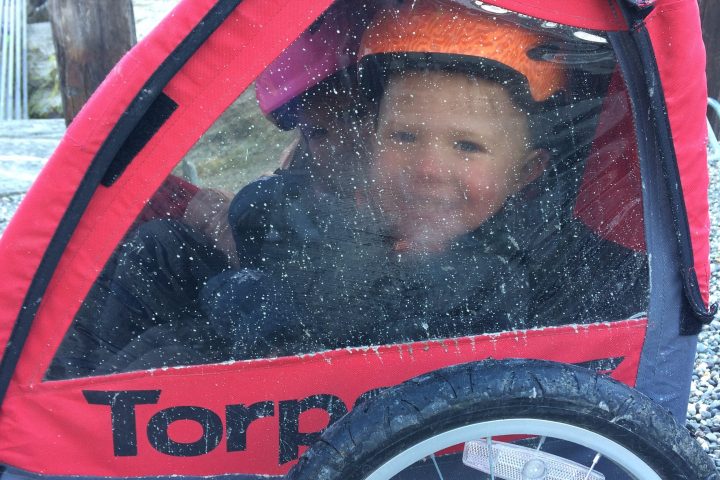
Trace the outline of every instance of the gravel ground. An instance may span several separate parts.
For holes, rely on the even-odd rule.
[[[715,460],[716,466],[720,469],[720,320],[717,316],[714,321],[700,333],[687,417],[687,426],[703,448],[710,452]],[[720,301],[720,227],[720,159],[709,160],[710,170],[710,190],[709,195],[711,222],[715,228],[711,229],[710,241],[712,273],[710,287],[710,296],[713,303]]]
[[[6,121],[0,122],[0,236],[27,190],[56,147],[65,129],[64,120],[58,119],[34,121]]]
[[[2,235],[10,219],[24,196],[24,194],[8,194],[4,195],[0,194],[0,236]]]

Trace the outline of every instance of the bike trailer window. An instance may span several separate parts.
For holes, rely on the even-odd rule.
[[[123,221],[128,227],[76,313],[44,377],[50,381],[152,369],[288,356],[355,347],[366,347],[620,321],[646,316],[649,281],[638,156],[629,96],[611,44],[604,32],[567,27],[475,2],[427,0],[412,2],[338,2],[317,19],[256,78],[177,165],[142,208]],[[172,115],[185,86],[170,84],[151,108],[159,122],[143,125],[148,138]],[[120,167],[105,179],[106,188],[116,188],[131,174]]]
[[[666,444],[682,427],[666,430],[645,394],[679,419],[685,416],[694,342],[688,328],[712,315],[702,302],[702,187],[700,167],[688,178],[689,149],[702,145],[693,133],[693,112],[676,106],[698,89],[676,90],[677,78],[667,79],[667,37],[676,49],[691,42],[688,2],[650,13],[646,5],[622,12],[619,4],[596,1],[576,3],[497,0],[504,8],[472,0],[355,1],[187,0],[121,61],[75,121],[3,236],[0,254],[13,282],[2,302],[22,296],[0,369],[0,461],[4,480],[20,477],[150,478],[230,476],[242,480],[324,470],[338,454],[349,467],[334,478],[350,478],[425,437],[500,416],[504,426],[434,442],[439,471],[463,467],[457,444],[472,444],[479,469],[492,452],[542,452],[583,464],[578,478],[620,478],[607,461],[623,469],[636,455],[662,478],[693,470],[655,468],[659,460],[696,459],[690,442]],[[422,471],[436,472],[428,451],[412,448]],[[331,447],[325,438],[363,444],[363,449]],[[617,442],[626,448],[619,459],[605,450]],[[570,452],[565,441],[590,447],[591,451]],[[637,478],[650,478],[643,468],[628,471]],[[563,426],[544,429],[549,418]],[[680,117],[684,128],[669,130]]]

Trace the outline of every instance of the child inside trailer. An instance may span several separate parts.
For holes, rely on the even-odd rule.
[[[279,328],[263,338],[270,353],[282,355],[305,350],[312,341],[316,349],[450,337],[561,324],[626,318],[643,311],[647,295],[646,256],[600,238],[571,214],[583,161],[587,154],[599,105],[594,79],[536,55],[550,39],[516,25],[469,10],[452,2],[426,0],[406,3],[399,8],[380,11],[364,34],[359,53],[359,81],[368,98],[378,105],[375,147],[370,169],[369,214],[377,241],[354,241],[347,256],[332,263],[334,270],[331,280],[319,278],[309,293],[276,323]],[[256,356],[244,339],[237,355],[243,358]],[[344,311],[353,314],[351,322],[340,322]],[[217,317],[230,310],[225,302]],[[585,99],[574,91],[585,89]],[[259,323],[274,318],[259,316]]]
[[[160,311],[168,298],[154,298],[154,317],[119,343],[94,366],[86,362],[83,371],[59,374],[73,376],[134,370],[144,368],[303,353],[335,348],[424,340],[564,324],[624,319],[646,310],[648,289],[647,256],[602,238],[573,216],[573,206],[613,65],[597,64],[587,71],[574,69],[559,60],[557,39],[448,1],[420,0],[380,11],[364,32],[358,55],[358,79],[370,111],[377,111],[374,135],[362,134],[372,146],[372,156],[359,171],[328,163],[309,177],[334,179],[323,188],[308,179],[306,167],[292,168],[249,185],[236,194],[228,217],[235,241],[236,259],[202,274],[188,273],[196,284],[192,320],[187,326],[180,317],[169,319]],[[324,114],[337,119],[347,106],[321,98],[338,89],[321,89],[301,103],[300,124],[311,103],[329,106]],[[144,270],[164,272],[153,249],[134,249]],[[147,278],[132,280],[136,265],[115,275],[140,296]],[[54,361],[58,373],[64,369],[63,346],[75,341],[74,356],[82,353],[71,331]],[[187,279],[170,277],[166,285],[144,290],[154,296]],[[122,318],[113,318],[101,309],[99,317],[122,332]],[[162,337],[143,342],[150,331],[159,329]],[[306,126],[311,147],[314,134],[328,134]]]
[[[368,104],[358,92],[355,67],[358,43],[372,10],[349,12],[345,2],[338,2],[322,16],[269,66],[255,82],[255,95],[262,114],[280,130],[295,130],[299,138],[282,156],[284,168],[249,185],[236,195],[232,203],[222,199],[228,195],[210,188],[199,190],[186,205],[179,206],[167,201],[165,184],[151,200],[150,205],[170,203],[176,210],[184,210],[182,217],[152,208],[152,219],[130,231],[110,260],[83,304],[46,375],[48,379],[70,378],[163,366],[219,362],[231,359],[227,344],[231,336],[219,336],[222,324],[208,325],[206,305],[201,305],[201,296],[213,298],[210,288],[202,288],[206,283],[223,272],[258,265],[261,244],[267,244],[269,225],[286,225],[279,248],[286,249],[298,242],[299,226],[291,231],[284,207],[300,197],[305,209],[317,210],[316,200],[325,199],[324,205],[346,205],[345,197],[354,194],[367,167],[373,120]],[[171,176],[166,184],[177,185],[178,180]],[[311,213],[306,210],[305,220],[310,222]]]

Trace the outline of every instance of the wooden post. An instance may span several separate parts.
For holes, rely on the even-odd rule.
[[[116,63],[136,42],[136,37],[132,4],[132,0],[49,0],[49,12],[57,54],[62,100],[66,124],[69,124],[90,96]]]
[[[702,25],[703,37],[707,54],[706,53],[707,64],[706,68],[708,85],[708,95],[713,98],[720,99],[720,0],[700,0],[699,5]],[[711,124],[716,134],[720,134],[720,120],[713,115],[711,117]]]

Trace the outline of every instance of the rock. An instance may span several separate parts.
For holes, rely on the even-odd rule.
[[[62,118],[63,112],[55,48],[52,38],[51,26],[49,22],[28,24],[28,76],[29,114],[31,118]]]

